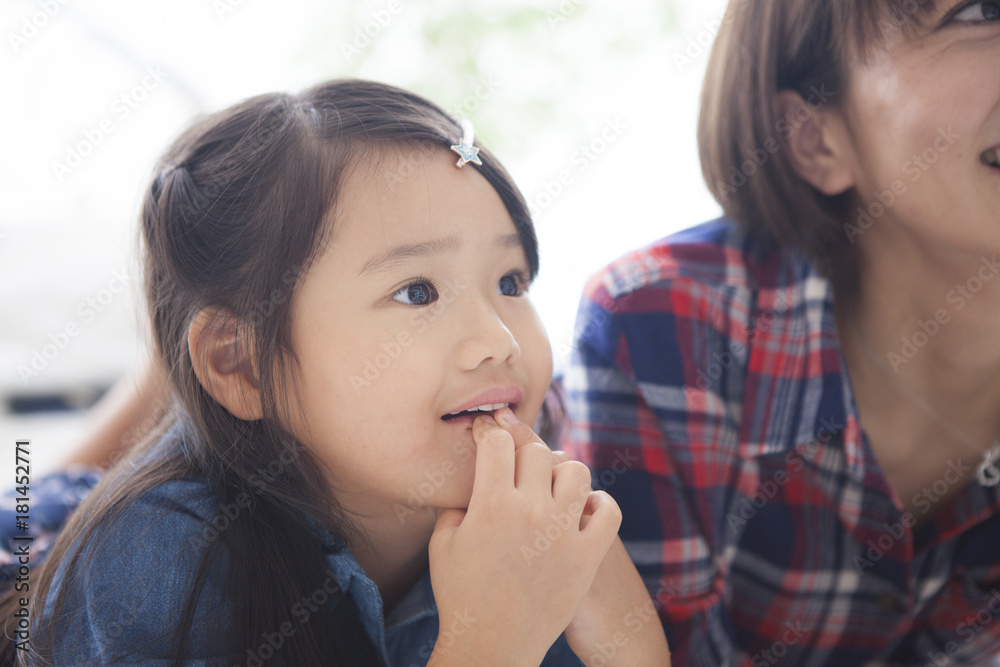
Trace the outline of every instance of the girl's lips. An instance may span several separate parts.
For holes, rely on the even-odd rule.
[[[498,387],[483,391],[476,395],[472,398],[448,410],[441,418],[444,419],[452,414],[466,411],[480,406],[500,404],[508,404],[511,406],[520,402],[523,398],[521,390],[515,386],[509,384],[508,386]],[[453,417],[446,419],[450,421],[457,419],[459,417]]]
[[[489,412],[485,411],[478,411],[480,412],[467,413],[446,419],[442,416],[442,420],[449,424],[457,424],[466,428],[471,427],[477,415],[494,415],[496,411]],[[508,406],[512,410],[516,410],[517,404],[512,403]]]

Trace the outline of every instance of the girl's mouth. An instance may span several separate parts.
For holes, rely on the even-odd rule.
[[[495,404],[485,404],[471,409],[445,415],[440,418],[444,421],[454,423],[471,424],[477,415],[486,414],[492,415],[495,411],[507,406],[512,410],[516,409],[516,404],[512,403],[497,403]]]

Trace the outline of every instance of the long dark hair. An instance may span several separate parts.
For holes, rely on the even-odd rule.
[[[141,222],[146,294],[157,350],[168,370],[173,403],[157,429],[111,470],[69,521],[40,571],[34,593],[33,661],[51,661],[53,637],[59,636],[62,619],[73,612],[56,577],[57,567],[69,580],[117,514],[155,486],[173,480],[206,480],[218,505],[250,504],[204,550],[180,619],[161,619],[176,649],[174,665],[182,664],[192,632],[199,595],[219,558],[226,558],[225,594],[231,614],[219,664],[242,662],[263,636],[286,622],[289,608],[326,579],[323,545],[316,543],[316,524],[341,538],[362,538],[334,499],[318,463],[280,424],[278,417],[296,406],[294,390],[285,392],[279,378],[294,377],[297,361],[290,343],[289,310],[291,290],[329,239],[344,171],[384,150],[446,150],[461,137],[461,127],[439,107],[414,94],[384,84],[354,80],[323,83],[298,95],[271,94],[255,97],[199,121],[173,144],[159,163],[142,205]],[[186,336],[193,317],[207,307],[218,307],[236,316],[236,332],[253,354],[264,418],[249,422],[235,417],[207,393],[195,376]],[[281,662],[294,665],[379,664],[380,659],[352,608],[339,591],[320,617],[301,627],[281,651]],[[478,169],[498,193],[515,223],[534,278],[538,268],[537,242],[525,201],[505,170],[485,148]],[[168,426],[180,434],[169,453],[153,449]],[[278,460],[287,463],[277,476],[260,474]]]

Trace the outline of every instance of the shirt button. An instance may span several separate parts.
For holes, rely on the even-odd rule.
[[[879,596],[877,604],[880,610],[887,613],[898,613],[902,607],[901,601],[895,593],[886,591]]]

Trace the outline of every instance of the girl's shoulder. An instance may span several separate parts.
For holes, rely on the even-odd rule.
[[[245,502],[220,502],[205,481],[198,479],[168,479],[117,501],[95,497],[93,504],[81,508],[88,520],[58,564],[45,606],[46,626],[55,628],[52,639],[58,664],[124,658],[144,664],[140,659],[174,655],[179,627],[189,628],[188,647],[192,658],[210,658],[216,633],[223,632],[221,620],[229,617],[224,590],[227,563],[224,533],[247,507]],[[183,612],[195,595],[194,617],[182,620]],[[53,606],[53,599],[59,599],[59,608]]]

